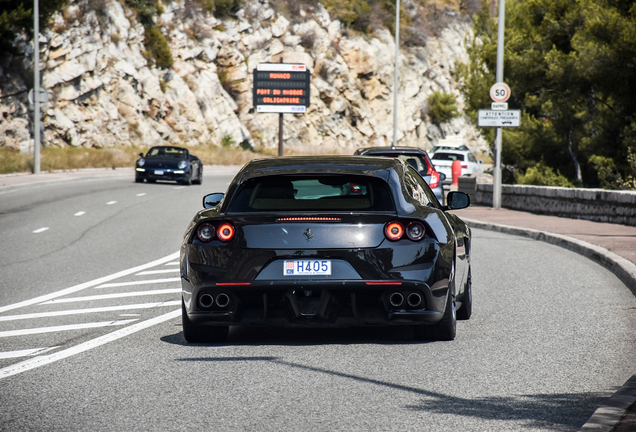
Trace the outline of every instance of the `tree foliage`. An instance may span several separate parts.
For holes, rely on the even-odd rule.
[[[24,32],[30,37],[32,37],[34,24],[33,8],[34,4],[33,0],[0,0],[0,49],[5,49],[9,48],[11,42],[17,34]],[[41,29],[46,25],[53,14],[68,2],[68,0],[40,0],[38,4],[39,14],[39,26]]]
[[[458,117],[459,115],[458,109],[456,103],[456,98],[452,94],[439,91],[434,91],[429,97],[427,101],[427,112],[432,122],[439,125],[448,122],[454,118]]]
[[[631,149],[636,149],[636,0],[518,0],[506,3],[506,18],[504,80],[511,88],[510,107],[524,110],[521,127],[503,131],[502,161],[508,170],[507,180],[512,180],[514,172],[522,173],[542,162],[556,172],[560,172],[578,185],[599,186],[601,161],[612,164],[616,173],[626,179],[630,170],[628,158]],[[497,37],[497,18],[491,18],[486,4],[473,20],[474,37],[469,43],[470,62],[458,67],[462,90],[467,101],[468,113],[476,124],[477,110],[489,107],[489,88],[495,81]],[[483,134],[492,141],[493,129],[486,129]]]

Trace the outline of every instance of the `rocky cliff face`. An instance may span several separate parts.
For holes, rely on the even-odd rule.
[[[231,136],[233,142],[274,148],[278,141],[278,114],[256,114],[252,108],[252,70],[261,62],[303,63],[311,70],[311,105],[305,115],[284,115],[284,145],[308,152],[342,151],[369,145],[390,145],[393,137],[393,97],[394,39],[386,29],[369,36],[350,35],[320,6],[295,24],[272,9],[266,0],[248,0],[235,19],[221,21],[210,14],[195,8],[190,0],[173,0],[165,5],[156,22],[169,42],[175,63],[170,70],[155,67],[144,56],[144,28],[125,4],[116,0],[77,0],[56,16],[53,28],[40,36],[42,83],[49,93],[49,102],[43,106],[44,144],[50,146],[110,147],[122,145],[147,146],[168,143],[196,146],[220,143],[223,137]],[[398,135],[399,145],[414,145],[429,148],[445,135],[458,138],[478,152],[486,148],[465,116],[441,127],[431,124],[426,114],[426,100],[435,89],[454,93],[461,104],[454,76],[454,63],[466,57],[464,38],[470,28],[469,23],[457,20],[435,38],[430,38],[425,47],[402,49],[400,55]],[[18,147],[25,152],[33,142],[31,132],[32,115],[26,96],[31,85],[32,46],[20,39],[16,44],[19,55],[0,58],[0,146]]]

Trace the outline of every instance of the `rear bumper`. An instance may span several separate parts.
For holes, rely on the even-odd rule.
[[[271,324],[295,327],[342,327],[372,325],[396,325],[435,324],[441,320],[444,310],[437,310],[435,305],[446,304],[437,297],[447,296],[447,289],[432,290],[424,283],[413,281],[400,281],[399,285],[386,285],[386,281],[361,281],[333,280],[326,283],[322,281],[254,281],[249,285],[205,285],[192,288],[187,281],[182,279],[184,300],[189,319],[194,323],[201,325],[260,325]],[[216,300],[220,295],[223,300],[229,299],[227,305],[220,306]]]

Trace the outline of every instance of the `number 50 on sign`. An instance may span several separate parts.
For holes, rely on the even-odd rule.
[[[504,83],[496,83],[491,87],[490,91],[490,95],[491,99],[495,102],[506,102],[509,98],[511,93],[510,89],[508,85]]]

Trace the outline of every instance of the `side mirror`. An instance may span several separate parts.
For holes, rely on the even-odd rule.
[[[468,207],[470,204],[470,196],[464,192],[452,191],[454,192],[449,192],[446,198],[447,206],[443,209],[448,210],[462,209]]]
[[[446,179],[446,174],[440,172],[439,174],[440,176],[440,181],[445,181]]]
[[[145,156],[143,155],[145,154],[141,153],[138,155],[143,158]]]
[[[203,207],[207,209],[212,208],[216,206],[222,201],[224,197],[224,193],[214,193],[204,196],[203,201]]]

